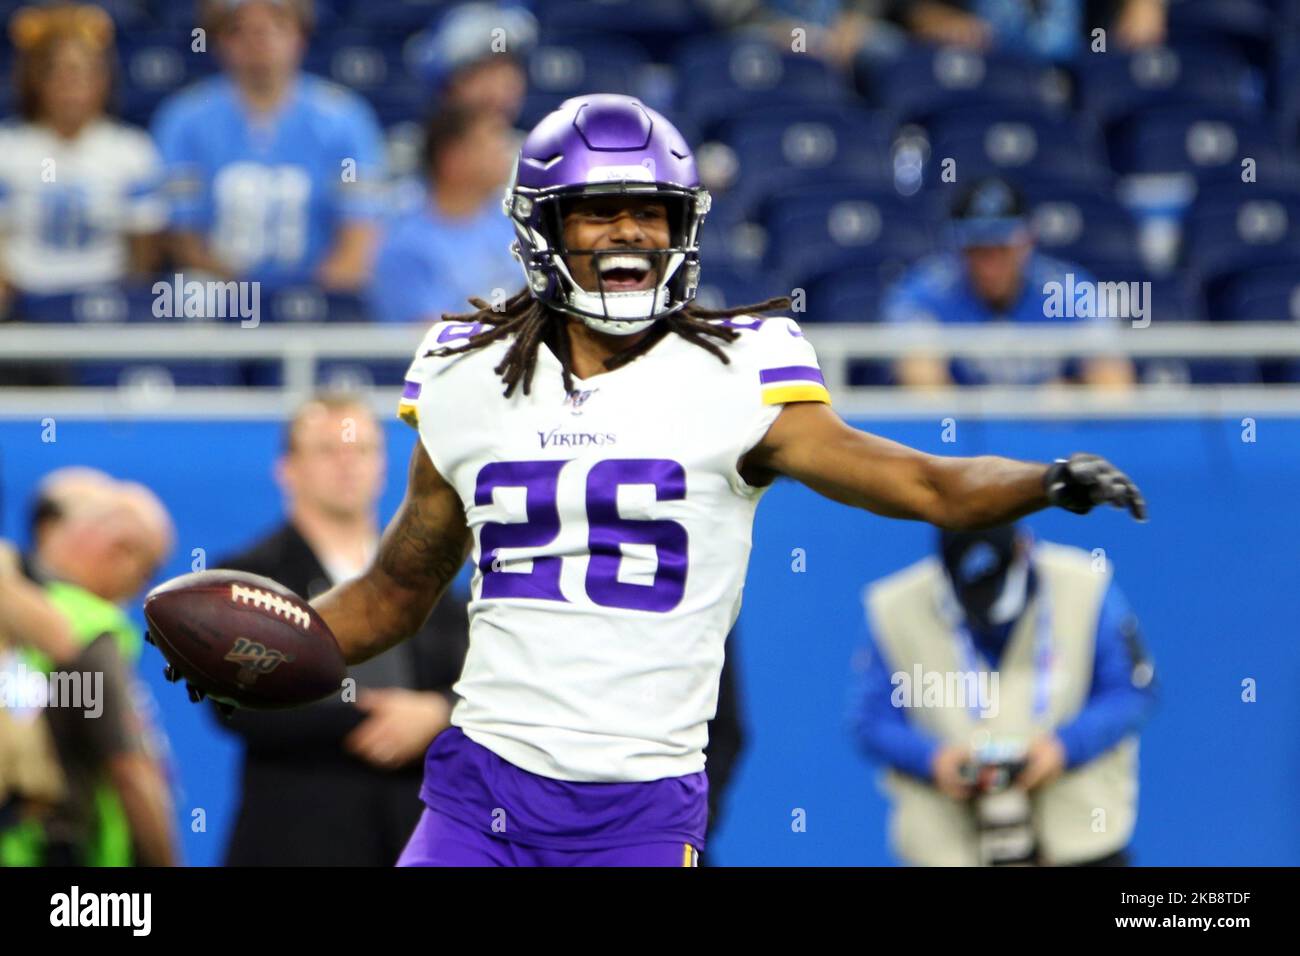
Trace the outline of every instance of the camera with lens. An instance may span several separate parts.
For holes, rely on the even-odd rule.
[[[971,810],[975,817],[979,855],[982,866],[1023,866],[1037,864],[1037,842],[1032,826],[1030,797],[1026,792],[1011,784],[1026,765],[1025,744],[1018,741],[991,741],[974,749],[972,759],[962,766],[960,772],[963,780],[972,787]]]

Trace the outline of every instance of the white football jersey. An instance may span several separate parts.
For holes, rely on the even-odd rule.
[[[161,195],[161,159],[146,132],[112,120],[99,120],[87,126],[74,140],[64,140],[45,127],[29,123],[0,125],[0,261],[9,280],[24,291],[41,294],[72,292],[92,285],[121,281],[128,268],[127,236],[161,230],[166,225],[166,207]]]
[[[785,401],[829,401],[812,347],[789,317],[717,320],[740,331],[734,343],[719,342],[730,363],[671,333],[629,365],[575,383],[571,396],[564,393],[559,360],[542,344],[529,395],[504,396],[498,366],[508,342],[440,359],[429,352],[462,343],[480,327],[443,321],[427,332],[408,374],[398,415],[416,427],[435,467],[460,495],[474,539],[469,648],[451,721],[472,739],[518,767],[550,778],[577,781],[644,781],[702,771],[708,721],[715,713],[725,638],[739,614],[755,509],[764,489],[746,484],[736,466],[769,430]]]

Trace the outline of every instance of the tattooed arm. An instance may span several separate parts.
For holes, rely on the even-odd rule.
[[[311,602],[329,626],[349,664],[355,664],[375,656],[411,636],[419,629],[467,557],[471,542],[461,500],[453,488],[439,475],[422,444],[417,441],[411,460],[406,494],[398,511],[384,533],[377,556],[364,575],[338,585]]]

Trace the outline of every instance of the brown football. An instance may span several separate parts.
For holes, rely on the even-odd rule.
[[[148,626],[147,640],[156,645],[168,662],[167,677],[171,680],[186,680],[193,700],[207,696],[222,704],[258,709],[277,709],[305,704],[338,692],[347,672],[342,653],[326,624],[306,601],[272,579],[244,572],[217,569],[181,575],[154,588],[145,598],[144,613]]]

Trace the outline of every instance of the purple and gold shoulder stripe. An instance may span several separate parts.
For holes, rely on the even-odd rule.
[[[760,370],[759,375],[763,404],[769,405],[805,401],[831,403],[830,395],[825,386],[821,371],[815,366],[792,365]]]
[[[406,380],[397,411],[397,417],[412,427],[418,429],[419,425],[418,412],[418,402],[422,388],[420,382]]]

